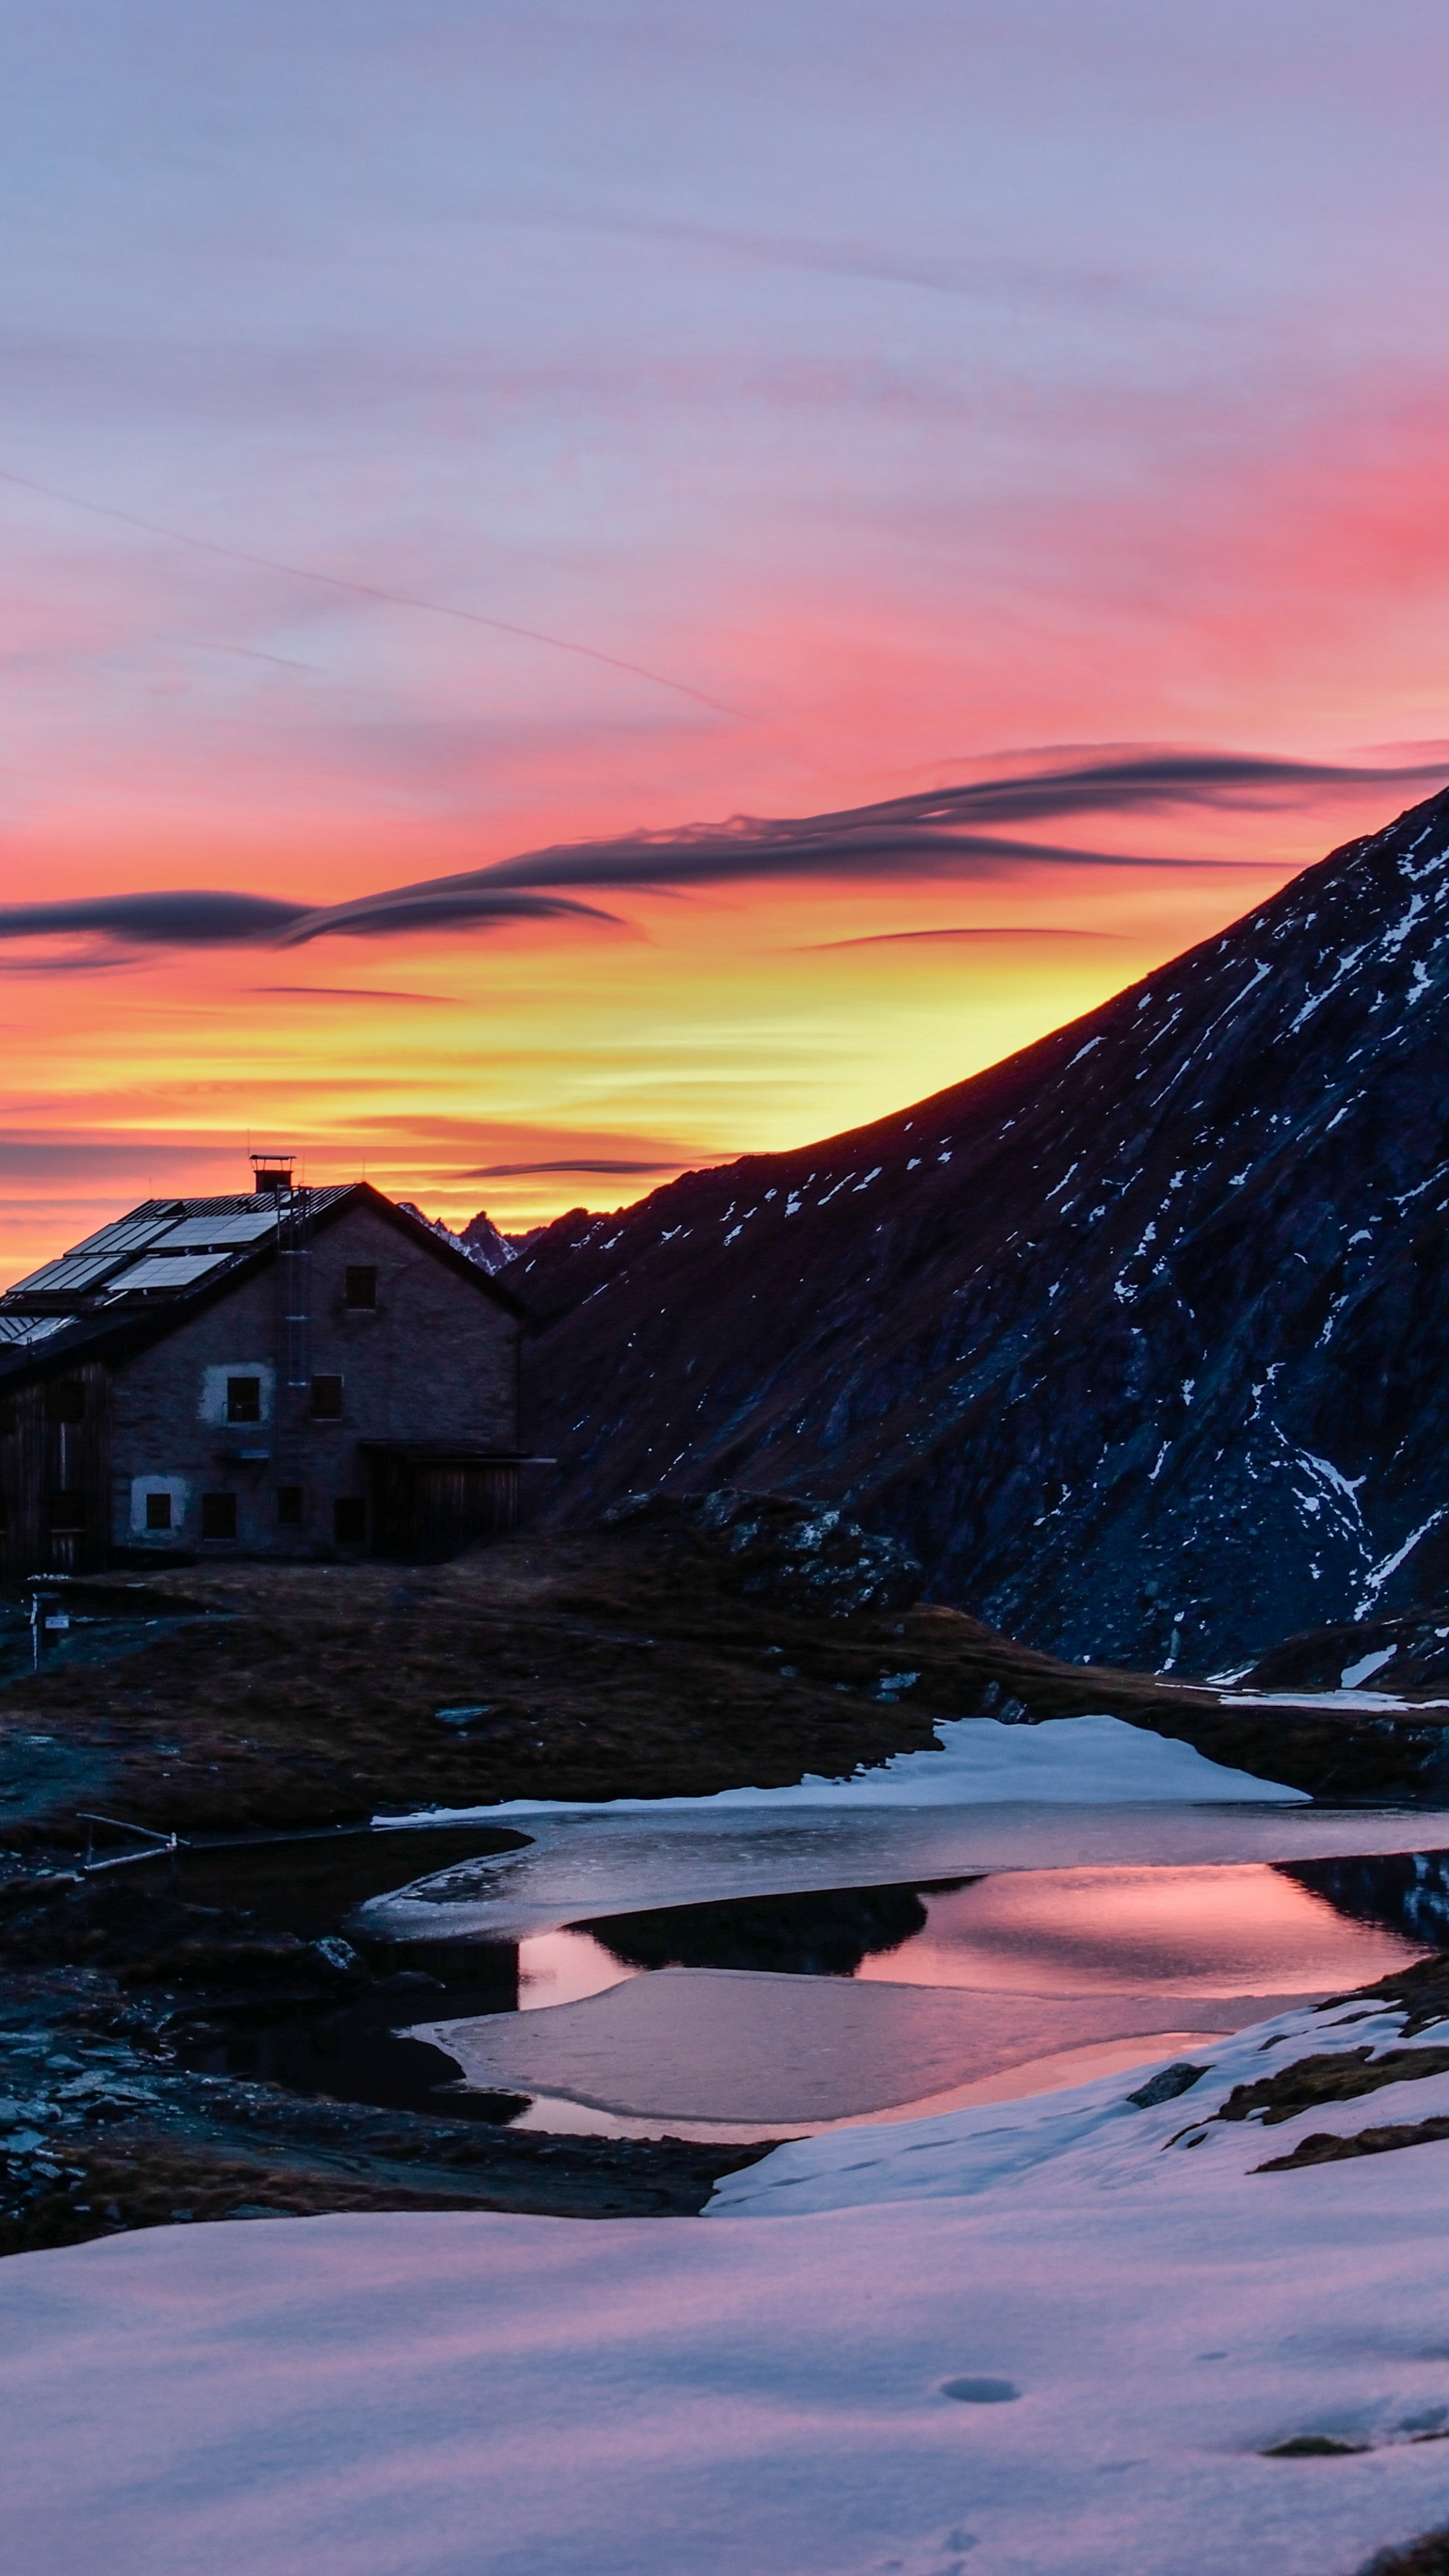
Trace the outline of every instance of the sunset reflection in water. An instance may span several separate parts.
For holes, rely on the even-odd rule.
[[[1002,1872],[941,1893],[921,1892],[927,1926],[895,1949],[866,1956],[856,1973],[865,1980],[1051,1994],[1142,1988],[1186,1996],[1327,1991],[1369,1981],[1423,1954],[1423,1945],[1386,1926],[1355,1920],[1271,1865]]]

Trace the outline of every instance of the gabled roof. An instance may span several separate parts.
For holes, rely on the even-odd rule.
[[[116,1356],[160,1338],[175,1325],[275,1257],[278,1226],[287,1203],[269,1194],[250,1192],[216,1197],[150,1200],[106,1226],[0,1295],[0,1376],[10,1383],[29,1375],[45,1375],[82,1357]],[[312,1190],[305,1195],[309,1228],[323,1231],[349,1204],[364,1204],[520,1321],[529,1313],[523,1302],[463,1253],[436,1236],[426,1221],[403,1210],[364,1181]]]
[[[138,1290],[185,1289],[206,1270],[276,1235],[280,1205],[273,1195],[248,1193],[205,1199],[154,1199],[121,1217],[15,1285],[0,1300],[0,1312],[32,1304],[36,1312],[78,1311],[113,1302]],[[310,1193],[311,1215],[349,1194],[349,1184]]]

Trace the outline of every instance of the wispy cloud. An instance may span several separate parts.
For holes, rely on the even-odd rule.
[[[800,819],[734,817],[722,825],[686,827],[548,847],[469,871],[301,914],[276,932],[283,945],[335,934],[365,935],[486,920],[503,890],[580,889],[655,893],[737,882],[898,879],[903,876],[999,880],[1047,866],[1079,870],[1234,871],[1242,863],[1222,857],[1158,855],[1039,842],[989,828],[1077,815],[1311,806],[1350,789],[1443,786],[1445,762],[1373,769],[1253,755],[1147,750],[1104,761],[1074,760]]]
[[[0,907],[0,940],[92,934],[126,947],[174,948],[287,944],[314,939],[333,929],[360,937],[435,926],[485,928],[521,920],[546,920],[565,916],[623,926],[597,907],[564,897],[490,887],[482,877],[469,876],[390,891],[352,903],[327,908],[231,891],[185,890],[125,894]]]
[[[213,946],[274,937],[294,923],[303,907],[273,898],[228,891],[178,890],[80,898],[0,907],[0,939],[92,933],[121,944],[166,947]]]
[[[858,935],[854,937],[804,944],[798,953],[814,953],[914,943],[945,942],[980,943],[998,941],[1086,941],[1120,943],[1127,934],[1079,928],[1071,925],[993,925],[985,926],[950,926]]]
[[[731,818],[728,822],[556,845],[469,870],[323,906],[222,890],[143,892],[0,908],[0,940],[87,932],[129,946],[303,945],[327,936],[372,937],[441,929],[486,929],[517,921],[575,918],[624,927],[617,916],[557,889],[661,892],[740,881],[925,878],[995,879],[1044,866],[1092,870],[1236,870],[1232,859],[1154,855],[1040,842],[994,828],[1071,816],[1311,805],[1349,789],[1443,786],[1443,761],[1392,768],[1366,768],[1255,755],[1147,749],[1124,757],[1056,763],[801,819]]]
[[[477,1180],[520,1177],[547,1173],[617,1176],[643,1176],[679,1170],[683,1158],[678,1157],[663,1161],[650,1161],[590,1158],[508,1163],[470,1168],[452,1175],[455,1179]],[[706,1168],[715,1160],[729,1160],[728,1156],[703,1158]]]
[[[124,967],[128,961],[125,951],[114,949],[107,951],[90,950],[57,955],[52,952],[39,956],[8,956],[0,960],[0,978],[10,979],[64,975],[102,975],[112,973]]]
[[[517,920],[569,917],[624,927],[616,915],[565,896],[517,890],[519,882],[490,868],[382,891],[357,900],[298,912],[277,932],[277,945],[299,945],[329,935],[372,937],[442,928],[486,928]],[[544,873],[535,882],[546,887],[552,880]]]
[[[1143,285],[1123,266],[1117,268],[1012,260],[995,248],[990,255],[943,255],[855,238],[751,230],[743,226],[690,221],[682,217],[612,212],[598,208],[538,210],[509,206],[502,217],[510,227],[558,230],[682,246],[750,265],[805,274],[821,274],[963,298],[984,305],[1035,296],[1054,303],[1142,301]]]
[[[461,997],[382,988],[353,988],[291,984],[254,985],[250,990],[260,996],[296,997],[324,1001],[350,1002],[359,1001],[407,1004],[424,1004],[432,1008],[476,1009],[476,1004]]]

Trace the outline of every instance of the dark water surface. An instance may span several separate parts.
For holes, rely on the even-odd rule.
[[[401,2035],[401,2026],[435,2000],[460,2013],[486,2015],[518,2008],[517,1951],[511,1944],[440,1944],[441,1968],[430,1944],[410,1944],[403,1952],[380,1942],[366,1944],[360,1956],[381,1985],[353,2001],[287,2011],[270,2000],[212,2009],[191,2018],[175,2032],[181,2057],[196,2071],[239,2076],[376,2107],[438,2110],[437,2087],[456,2078],[456,2066],[433,2047]],[[246,1909],[262,1930],[311,1940],[342,1935],[358,1907],[408,1876],[525,1846],[528,1837],[508,1829],[471,1826],[375,1831],[356,1829],[188,1850],[179,1861],[176,1892],[192,1903]],[[450,2116],[500,2123],[526,2108],[524,2096],[473,2092],[445,2104]]]
[[[934,1992],[931,2065],[954,2046],[964,2099],[1033,2092],[1174,2052],[1175,2046],[1373,1979],[1449,1942],[1449,1853],[1439,1851],[1283,1862],[990,1871],[949,1880],[750,1896],[616,1914],[513,1942],[461,1939],[389,1944],[359,1938],[355,1908],[381,1887],[521,1842],[522,1836],[458,1826],[408,1832],[206,1856],[207,1902],[249,1904],[271,1926],[313,1938],[346,1925],[379,1985],[352,2001],[289,2013],[264,2005],[208,2017],[184,2042],[190,2064],[373,2105],[603,2134],[752,2134],[731,2116],[730,2087],[753,2099],[767,2047],[781,2053],[780,2010],[796,2013],[803,2055],[822,2046],[806,1980],[890,1989],[861,2024],[839,2108],[795,2125],[825,2126],[901,2089],[891,2070]],[[706,2115],[667,2109],[683,2056],[708,2037],[712,1997],[720,2010],[717,2099]],[[894,2116],[947,2103],[935,2082],[903,2097]],[[660,2007],[650,2018],[616,1990],[681,1969],[636,1998]],[[791,2122],[789,2081],[779,2107],[753,2135]],[[545,2072],[509,2080],[508,2055]],[[776,2017],[753,2041],[752,2003]],[[449,2046],[422,2035],[444,2024]],[[612,2079],[610,2031],[621,2030]],[[957,2036],[941,2042],[941,2011]]]

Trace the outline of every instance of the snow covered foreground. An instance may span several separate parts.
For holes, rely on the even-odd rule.
[[[1273,2175],[1251,2170],[1310,2130],[1351,2130],[1449,2112],[1449,2074],[1395,2086],[1273,2127],[1207,2121],[1232,2084],[1309,2052],[1400,2041],[1400,2016],[1350,2017],[1298,2010],[1216,2046],[1212,2072],[1181,2097],[1141,2110],[1123,2098],[1142,2070],[1064,2095],[796,2143],[730,2181],[705,2219],[591,2223],[448,2213],[173,2228],[0,2265],[0,2515],[8,2564],[38,2576],[435,2576],[1202,2576],[1349,2576],[1375,2548],[1449,2519],[1449,2143]],[[1353,2456],[1263,2457],[1272,2446],[1307,2435],[1369,2446]]]

